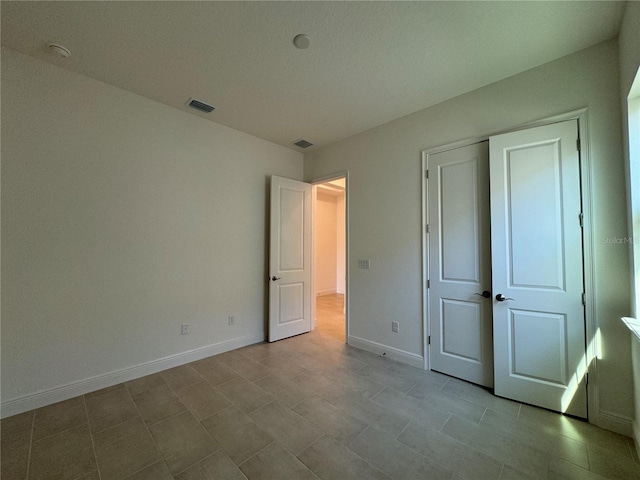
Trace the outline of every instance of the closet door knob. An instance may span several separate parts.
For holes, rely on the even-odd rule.
[[[491,292],[487,290],[485,290],[481,293],[474,293],[474,295],[481,296],[485,298],[490,298],[491,296]]]

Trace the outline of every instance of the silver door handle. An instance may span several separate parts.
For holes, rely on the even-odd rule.
[[[508,297],[503,296],[505,295],[498,293],[495,298],[498,302],[502,302],[506,300],[514,300],[514,298]]]

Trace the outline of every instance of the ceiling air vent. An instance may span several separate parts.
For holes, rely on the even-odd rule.
[[[307,148],[313,145],[312,143],[303,139],[300,139],[296,141],[293,144],[301,148]]]
[[[206,113],[210,113],[216,108],[212,106],[200,101],[193,98],[191,98],[187,101],[187,105],[193,108]]]

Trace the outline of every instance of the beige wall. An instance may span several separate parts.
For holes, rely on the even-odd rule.
[[[612,40],[450,100],[357,135],[328,147],[305,154],[305,179],[311,179],[349,170],[350,260],[350,335],[412,355],[422,355],[423,330],[422,324],[421,250],[421,151],[460,140],[507,131],[526,123],[588,106],[589,144],[591,157],[594,263],[596,284],[595,315],[602,337],[602,357],[598,363],[598,387],[599,409],[592,406],[591,419],[619,430],[629,431],[633,413],[629,337],[619,319],[630,311],[628,248],[603,243],[605,237],[627,237],[624,170],[621,137],[618,44]],[[357,269],[357,258],[371,258],[371,270]],[[400,333],[391,333],[391,319],[400,321]]]
[[[265,323],[267,185],[270,174],[302,179],[302,155],[293,151],[17,53],[2,50],[2,411],[5,415],[174,365],[202,356],[264,339]],[[180,336],[180,323],[191,324],[191,334]],[[235,315],[235,325],[228,326],[227,315]]]

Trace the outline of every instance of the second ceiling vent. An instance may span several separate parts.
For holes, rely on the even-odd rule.
[[[195,99],[192,97],[187,101],[187,105],[193,108],[202,112],[209,113],[211,113],[215,108],[215,107]]]
[[[293,144],[301,148],[307,148],[313,145],[312,143],[304,139],[300,139],[296,141]]]

